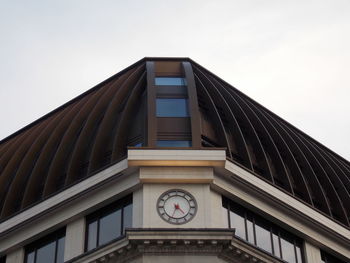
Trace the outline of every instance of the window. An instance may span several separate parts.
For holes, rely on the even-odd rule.
[[[87,227],[86,250],[88,251],[105,244],[118,238],[124,235],[125,229],[132,226],[132,196],[128,196],[112,204],[105,208],[99,210],[87,217]]]
[[[54,233],[48,236],[33,243],[26,248],[26,252],[25,261],[27,263],[64,263],[64,257],[65,235],[65,229]]]
[[[186,80],[185,78],[177,77],[156,77],[155,80],[155,85],[158,86],[185,86],[187,85]]]
[[[345,263],[345,261],[340,260],[329,254],[323,251],[321,251],[321,258],[323,263]]]
[[[192,142],[191,141],[169,140],[158,140],[157,143],[157,147],[190,147],[192,146]]]
[[[167,99],[160,98],[156,99],[156,113],[157,117],[189,117],[188,106],[188,100],[183,98],[181,99]]]
[[[6,263],[6,256],[2,256],[1,258],[0,256],[0,263]]]
[[[235,228],[235,235],[240,238],[273,255],[290,263],[303,263],[302,248],[302,240],[272,223],[257,215],[243,207],[224,197],[223,198],[223,209],[228,219],[228,224],[229,228]]]

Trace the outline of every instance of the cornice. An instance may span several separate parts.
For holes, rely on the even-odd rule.
[[[72,259],[65,263],[98,263],[127,262],[142,255],[155,255],[159,256],[166,255],[214,255],[228,262],[242,262],[243,259],[245,262],[264,263],[277,263],[282,261],[234,237],[234,229],[174,229],[128,229],[124,238],[110,243],[94,251],[86,253],[76,258]]]
[[[110,178],[114,177],[127,168],[127,160],[123,160],[118,163],[75,185],[35,205],[12,217],[7,220],[0,223],[0,237],[7,233],[11,232],[13,229],[42,216],[47,213],[51,212],[61,206],[65,203],[69,202],[87,192],[91,190],[99,187],[109,180]]]

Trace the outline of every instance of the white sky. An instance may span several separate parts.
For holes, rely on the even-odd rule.
[[[254,0],[202,1],[188,0],[133,1],[43,0],[0,0],[0,139],[4,138],[145,56],[188,56],[257,101],[345,158],[350,160],[350,121],[348,115],[350,111],[350,0]]]

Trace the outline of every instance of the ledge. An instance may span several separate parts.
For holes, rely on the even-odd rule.
[[[282,262],[281,260],[259,250],[234,236],[234,229],[195,229],[197,228],[183,229],[152,228],[144,229],[140,228],[134,229],[126,229],[126,236],[111,242],[95,250],[87,252],[64,263],[90,263],[127,262],[143,255],[156,255],[160,256],[165,255],[188,255],[197,256],[209,255],[211,256],[216,255],[217,257],[229,262],[243,262],[268,263],[273,263]]]
[[[141,183],[174,183],[197,184],[212,183],[214,178],[213,171],[213,167],[181,167],[151,167],[140,167],[140,171],[139,176]]]
[[[88,178],[47,199],[35,205],[12,217],[5,221],[0,223],[0,236],[1,236],[9,231],[13,228],[30,220],[50,211],[61,204],[68,201],[85,192],[92,188],[96,188],[105,181],[116,175],[127,168],[127,163],[125,159],[117,163]]]
[[[177,228],[173,229],[165,228],[136,228],[132,229],[127,229],[127,238],[130,240],[162,240],[160,239],[169,240],[179,241],[190,240],[202,240],[203,242],[207,240],[218,240],[225,241],[232,240],[235,230],[233,229],[221,229],[212,228],[214,229],[191,228]]]
[[[225,167],[226,155],[225,150],[221,149],[217,150],[217,149],[204,150],[186,149],[180,148],[182,149],[128,149],[128,166],[189,166],[218,167]]]

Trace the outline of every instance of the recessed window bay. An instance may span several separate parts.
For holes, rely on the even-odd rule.
[[[156,77],[155,80],[155,85],[158,86],[185,86],[187,85],[186,80],[185,78],[179,77]]]
[[[183,98],[178,99],[170,98],[165,99],[161,98],[157,98],[159,99],[156,99],[156,113],[157,117],[189,117],[188,104],[188,100]]]

